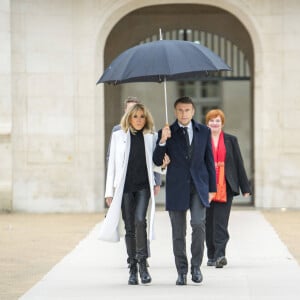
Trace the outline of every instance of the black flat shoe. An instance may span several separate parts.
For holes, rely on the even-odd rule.
[[[216,264],[215,260],[211,259],[208,259],[207,264],[207,266],[215,266]]]
[[[187,283],[187,278],[186,274],[178,274],[178,279],[177,277],[176,285],[186,285]]]
[[[227,265],[227,260],[225,256],[221,256],[223,257],[219,257],[216,261],[215,266],[217,268],[223,268],[223,266]]]
[[[202,282],[203,278],[202,274],[199,267],[192,267],[191,271],[192,277],[192,281],[196,283],[198,283]]]

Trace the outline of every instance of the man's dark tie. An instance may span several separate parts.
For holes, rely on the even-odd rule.
[[[191,159],[192,155],[193,147],[190,143],[188,131],[188,127],[183,127],[183,131],[187,146],[188,152],[188,158]]]
[[[186,142],[189,148],[190,144],[190,143],[188,131],[188,127],[183,127],[183,130]]]

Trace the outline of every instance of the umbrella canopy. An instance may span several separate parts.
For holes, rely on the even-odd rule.
[[[105,83],[118,84],[132,82],[162,82],[166,80],[196,79],[203,76],[207,75],[208,72],[226,70],[231,70],[231,68],[217,55],[207,48],[197,43],[178,40],[161,40],[139,45],[126,50],[117,57],[113,61],[100,78],[97,83]]]
[[[139,45],[131,48],[125,51],[115,58],[100,78],[97,83],[119,84],[133,82],[164,82],[164,87],[166,122],[168,124],[167,100],[166,81],[174,80],[193,79],[200,78],[207,75],[211,72],[218,71],[228,71],[232,69],[217,55],[209,49],[197,43],[187,41],[175,40],[161,40]]]

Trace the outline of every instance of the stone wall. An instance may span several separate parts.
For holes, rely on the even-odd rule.
[[[71,1],[2,0],[0,6],[0,152],[2,160],[0,171],[0,209],[41,212],[68,211],[95,211],[104,209],[103,197],[105,174],[105,126],[107,120],[107,130],[120,116],[105,115],[104,105],[109,101],[106,87],[95,84],[105,65],[105,46],[110,34],[121,19],[135,10],[145,6],[180,3],[180,1],[162,0],[141,1],[137,0],[112,1],[108,0]],[[251,85],[251,99],[254,107],[252,133],[254,140],[254,165],[255,203],[256,207],[300,207],[300,141],[299,137],[300,97],[299,78],[300,70],[300,29],[298,22],[300,11],[300,1],[263,0],[259,1],[246,1],[193,0],[192,4],[211,5],[229,12],[239,20],[250,37],[244,42],[251,46],[254,79]],[[146,36],[139,26],[131,26],[125,36],[120,37],[121,46],[114,43],[112,51],[119,52],[133,45],[126,43],[135,31]],[[236,26],[228,28],[229,33],[240,28]],[[120,91],[116,90],[114,97],[120,96]],[[173,16],[171,11],[165,22]],[[236,34],[236,40],[244,38]]]
[[[75,212],[99,210],[103,208],[103,201],[98,186],[103,190],[103,178],[99,177],[100,182],[96,181],[96,173],[103,172],[103,163],[98,165],[96,155],[103,156],[101,134],[103,127],[103,118],[96,129],[96,117],[101,115],[102,107],[96,103],[95,90],[96,79],[94,75],[95,62],[94,58],[95,36],[93,25],[93,1],[88,4],[84,1],[12,1],[12,68],[14,76],[13,88],[14,142],[14,181],[13,185],[14,195],[14,210],[41,212],[71,211]]]
[[[0,2],[0,154],[1,158],[0,177],[0,210],[5,210],[10,211],[12,208],[12,134],[12,108],[11,104],[12,98],[11,82],[12,78],[11,61],[11,21],[10,17],[11,13],[10,0],[4,0]]]

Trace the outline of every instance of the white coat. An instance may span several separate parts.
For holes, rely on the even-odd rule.
[[[111,242],[116,242],[120,240],[119,224],[121,213],[121,207],[123,192],[127,170],[130,148],[130,131],[124,132],[123,130],[119,130],[112,133],[107,173],[106,184],[105,197],[113,197],[113,200],[109,208],[106,216],[100,227],[99,239]],[[151,194],[148,209],[148,239],[151,240],[154,238],[154,232],[153,228],[154,222],[155,205],[154,190],[155,183],[154,176],[154,166],[152,160],[153,151],[154,151],[156,143],[157,135],[156,133],[149,133],[144,134],[145,152],[148,176]]]

